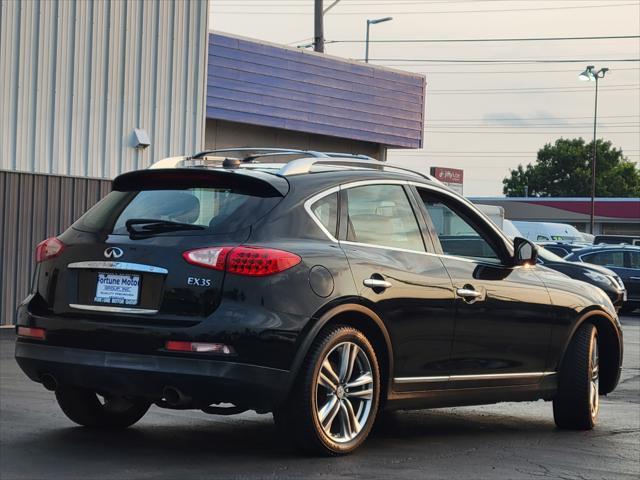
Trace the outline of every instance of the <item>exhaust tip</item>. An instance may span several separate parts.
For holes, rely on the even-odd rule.
[[[52,374],[48,373],[43,373],[40,378],[41,382],[46,389],[50,391],[55,391],[58,387],[58,382],[54,376]]]
[[[163,397],[167,404],[171,406],[179,406],[184,402],[185,398],[183,394],[180,391],[173,387],[165,387],[163,390]]]

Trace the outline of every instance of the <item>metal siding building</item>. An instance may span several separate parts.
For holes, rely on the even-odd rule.
[[[207,50],[207,0],[124,1],[0,0],[0,88],[3,98],[0,104],[0,169],[5,170],[101,178],[111,178],[122,172],[147,166],[157,159],[198,149],[203,144],[205,73]],[[152,145],[144,150],[132,148],[134,128],[147,130]]]
[[[207,39],[207,0],[122,1],[0,0],[0,209],[0,324],[12,324],[17,303],[26,296],[33,269],[33,251],[35,244],[48,236],[59,234],[110,189],[109,179],[122,172],[145,167],[161,158],[201,148],[204,140]],[[149,134],[151,144],[145,151],[133,148],[133,132],[138,127]]]

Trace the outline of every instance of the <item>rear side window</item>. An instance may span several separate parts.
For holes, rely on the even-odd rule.
[[[141,221],[155,221],[159,224],[166,224],[172,222],[193,227],[193,229],[172,230],[168,228],[160,228],[153,234],[170,235],[203,235],[232,233],[250,225],[263,216],[277,204],[282,197],[264,197],[225,188],[192,187],[194,188],[147,190],[126,192],[114,191],[109,194],[75,223],[73,227],[79,230],[104,232],[117,235],[128,235],[127,222],[133,222],[137,228],[143,228],[146,224]]]
[[[371,186],[355,187],[346,190],[348,204],[347,241],[399,248],[416,251],[425,251],[422,235],[414,213],[403,187],[399,185],[369,185]]]
[[[608,266],[620,267],[624,267],[624,251],[602,251],[604,252],[599,252],[583,255],[580,258],[582,261],[599,265]]]
[[[333,237],[337,237],[338,215],[338,193],[336,192],[320,199],[311,206],[311,211],[320,222]]]

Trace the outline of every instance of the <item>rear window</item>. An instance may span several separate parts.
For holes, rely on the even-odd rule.
[[[265,196],[244,192],[239,192],[229,188],[213,188],[193,187],[193,188],[128,191],[114,191],[110,193],[83,216],[72,226],[76,229],[86,231],[100,231],[117,235],[129,235],[126,222],[154,221],[167,223],[172,222],[195,227],[191,229],[168,231],[161,229],[153,235],[205,235],[231,233],[250,226],[272,209],[283,198],[279,196]]]

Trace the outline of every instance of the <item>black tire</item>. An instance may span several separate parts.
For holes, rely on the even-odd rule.
[[[368,436],[374,423],[378,409],[380,393],[380,375],[378,361],[372,345],[361,331],[348,326],[333,326],[321,332],[314,342],[304,361],[287,403],[273,412],[278,431],[297,448],[315,455],[334,456],[348,454],[360,446]],[[333,391],[326,385],[335,384],[327,381],[325,360],[329,362],[332,372],[336,374],[337,386]],[[334,368],[336,358],[341,359],[345,349],[354,359],[346,364],[352,364],[343,371],[339,362]],[[354,385],[356,379],[368,382],[362,385]],[[323,427],[320,418],[323,413],[327,426]],[[370,372],[371,382],[367,379]],[[357,420],[352,423],[349,419]]]
[[[597,343],[597,329],[591,324],[583,324],[577,330],[566,353],[558,378],[558,391],[553,401],[554,420],[558,428],[574,430],[589,430],[593,428],[596,422],[599,409],[599,398],[598,383],[599,367]]]
[[[57,389],[55,393],[59,406],[68,418],[77,424],[91,428],[112,429],[122,429],[133,425],[143,417],[150,407],[150,403],[144,400],[105,396],[101,402],[95,392],[80,388],[64,386]]]

